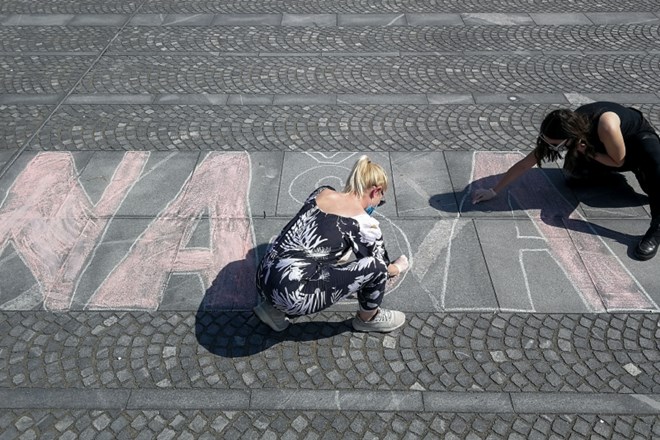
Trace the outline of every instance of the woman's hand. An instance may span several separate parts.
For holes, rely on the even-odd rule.
[[[407,257],[404,255],[402,255],[392,263],[388,265],[388,276],[393,277],[399,275],[405,271],[409,268],[409,263]]]
[[[480,188],[472,191],[472,199],[473,205],[480,202],[489,200],[495,197],[497,194],[493,188],[484,189]]]

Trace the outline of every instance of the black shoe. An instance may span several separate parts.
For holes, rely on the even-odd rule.
[[[651,259],[656,255],[660,241],[660,226],[656,225],[652,225],[638,244],[634,252],[634,256],[641,261],[645,261]]]

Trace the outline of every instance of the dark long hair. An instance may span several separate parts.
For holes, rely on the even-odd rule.
[[[595,150],[589,139],[589,134],[592,124],[592,120],[585,115],[566,109],[560,109],[550,112],[544,119],[540,128],[540,132],[534,152],[538,167],[545,161],[555,161],[561,158],[561,152],[551,149],[541,136],[553,139],[568,139],[567,146],[567,150],[565,161],[565,167],[571,172],[574,168],[578,153],[577,148],[580,143],[584,143],[586,146],[585,154],[591,157],[595,154]]]

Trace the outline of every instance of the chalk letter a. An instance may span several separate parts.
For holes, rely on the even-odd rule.
[[[114,269],[93,295],[87,307],[93,309],[145,309],[154,310],[158,308],[171,273],[196,273],[200,275],[206,289],[210,286],[217,274],[229,265],[241,265],[240,270],[233,270],[233,274],[239,274],[223,292],[223,297],[216,300],[215,306],[225,306],[233,308],[251,304],[256,297],[254,286],[256,263],[247,256],[255,245],[247,203],[250,179],[250,163],[248,153],[229,153],[211,152],[200,164],[178,194],[138,238],[127,255]],[[186,248],[199,217],[207,211],[209,216],[211,244],[209,248]]]

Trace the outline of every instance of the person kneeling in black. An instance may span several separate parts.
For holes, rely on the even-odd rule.
[[[494,187],[474,190],[472,194],[473,203],[485,201],[494,197],[509,184],[535,165],[540,166],[543,161],[555,161],[561,158],[561,153],[566,152],[564,167],[568,172],[570,180],[588,180],[596,175],[601,177],[609,172],[633,171],[642,189],[649,197],[652,218],[650,226],[634,250],[634,256],[640,260],[649,260],[656,255],[660,241],[660,139],[657,133],[639,110],[611,102],[596,102],[581,106],[574,111],[563,109],[552,111],[546,116],[541,125],[536,148],[524,158],[509,169]]]

